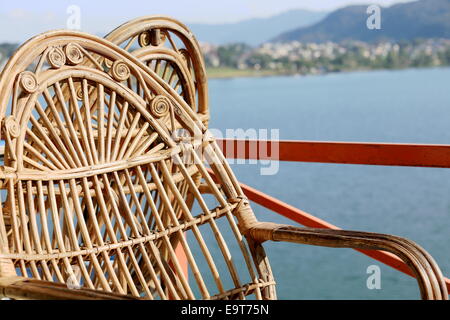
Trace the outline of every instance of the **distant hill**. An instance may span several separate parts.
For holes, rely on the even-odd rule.
[[[18,47],[18,45],[17,44],[7,43],[1,43],[0,46],[0,60],[4,60],[10,57],[15,51]]]
[[[292,30],[273,38],[271,42],[286,42],[296,40],[304,42],[323,42],[327,41],[340,42],[346,40],[358,40],[368,42],[372,42],[382,40],[411,40],[419,38],[450,38],[450,0],[420,0],[420,1],[398,4],[386,8],[382,8],[381,13],[381,30],[369,30],[366,26],[366,21],[369,16],[366,12],[368,6],[349,6],[335,11],[331,13],[321,21],[311,26],[298,28]]]
[[[269,40],[283,32],[296,28],[311,25],[318,22],[326,16],[328,12],[322,12],[303,10],[293,10],[267,18],[258,18],[246,20],[237,23],[217,24],[188,24],[199,41],[211,43],[219,45],[239,42],[251,45],[258,45]]]

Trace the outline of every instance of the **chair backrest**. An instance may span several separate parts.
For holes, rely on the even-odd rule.
[[[183,38],[184,31],[174,32],[184,45],[176,52],[186,52],[184,62],[159,45],[154,37],[161,39],[161,31],[151,27],[137,38],[145,47],[131,54],[108,41],[81,33],[65,31],[50,32],[34,38],[22,46],[7,64],[0,79],[0,110],[2,138],[5,142],[5,165],[1,173],[3,205],[0,209],[0,260],[12,261],[15,273],[22,276],[66,283],[71,285],[156,299],[235,299],[253,295],[258,299],[276,298],[273,277],[262,246],[242,236],[256,219],[236,179],[213,138],[207,130],[207,98],[204,68],[196,41],[191,37]],[[167,59],[176,74],[171,80],[157,69],[158,60]],[[167,36],[171,34],[163,29],[162,33],[174,46],[177,40]],[[188,264],[189,273],[184,266],[184,256]],[[117,41],[129,39],[127,33]],[[164,52],[155,59],[154,52]],[[207,167],[214,171],[215,181]]]
[[[198,43],[191,31],[182,23],[170,17],[154,15],[141,17],[130,21],[120,26],[107,35],[105,39],[130,52],[155,72],[171,87],[180,94],[196,113],[201,120],[207,125],[209,120],[208,89],[206,72],[203,57]]]

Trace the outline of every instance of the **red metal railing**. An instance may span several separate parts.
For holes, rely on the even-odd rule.
[[[218,143],[222,148],[227,158],[265,160],[273,160],[297,162],[331,163],[348,164],[373,165],[396,166],[427,167],[450,168],[450,145],[399,144],[342,142],[285,141],[269,141],[229,140],[218,140]],[[277,150],[276,155],[268,154],[270,150]]]
[[[243,159],[291,161],[296,162],[312,162],[369,165],[428,167],[450,168],[450,145],[389,144],[381,143],[316,142],[308,141],[279,141],[275,142],[265,141],[230,140],[218,140],[218,143],[222,148],[226,158]],[[250,200],[289,219],[307,227],[333,229],[339,229],[338,227],[246,185],[241,184],[242,189]],[[387,252],[374,250],[358,250],[362,253],[408,275],[413,276],[408,266],[395,256]],[[448,291],[450,294],[450,279],[445,278]],[[270,150],[277,150],[268,155]]]

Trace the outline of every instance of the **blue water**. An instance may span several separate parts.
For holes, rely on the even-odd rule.
[[[299,77],[248,78],[210,81],[211,127],[223,130],[231,128],[279,129],[281,139],[348,141],[360,141],[434,143],[450,144],[450,69],[416,70],[368,72]],[[275,176],[261,176],[259,165],[232,165],[240,180],[342,228],[394,234],[413,239],[432,254],[446,276],[450,275],[450,251],[447,246],[450,235],[450,169],[387,167],[323,164],[281,163],[279,171]],[[419,298],[419,291],[414,279],[350,249],[333,249],[282,243],[265,244],[278,285],[278,296],[282,299],[413,299]],[[381,290],[367,290],[367,267],[374,264],[381,268]],[[261,207],[254,205],[255,212],[260,220],[293,223]]]

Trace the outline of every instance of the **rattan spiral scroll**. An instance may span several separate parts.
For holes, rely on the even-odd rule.
[[[65,65],[66,63],[66,56],[63,50],[59,47],[53,47],[48,53],[48,62],[52,68],[58,69]]]
[[[18,82],[19,82],[21,88],[27,93],[34,93],[38,88],[38,81],[34,73],[33,73],[29,71],[23,71],[19,76]]]
[[[129,68],[124,61],[122,61],[118,60],[113,63],[110,71],[111,75],[115,80],[120,82],[125,81],[129,78],[131,73]]]
[[[81,50],[76,44],[71,43],[67,45],[66,45],[64,50],[67,60],[70,65],[77,65],[83,62],[84,58],[84,56]]]
[[[156,96],[152,101],[150,105],[150,110],[152,114],[155,118],[161,118],[169,114],[170,110],[170,106],[171,102],[170,101],[167,97],[163,96],[159,95],[161,96]]]

